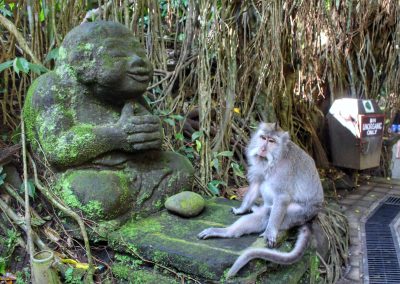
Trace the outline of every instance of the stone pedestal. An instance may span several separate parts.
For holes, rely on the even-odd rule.
[[[238,202],[219,198],[207,200],[205,210],[198,216],[194,218],[183,218],[164,211],[138,221],[132,221],[126,224],[109,236],[111,246],[118,251],[133,254],[134,251],[147,259],[182,272],[202,281],[221,281],[225,279],[225,274],[243,250],[249,247],[265,247],[265,241],[254,234],[234,239],[221,239],[217,238],[204,240],[197,239],[197,234],[204,229],[211,226],[221,227],[229,225],[239,217],[234,215],[229,211],[232,206],[238,207]],[[309,266],[310,255],[313,251],[309,249],[301,261],[291,266],[281,266],[262,260],[253,260],[239,272],[238,277],[231,279],[232,283],[242,283],[255,279],[264,272],[268,271],[262,278],[269,283],[297,283]],[[292,242],[285,242],[278,250],[291,250]]]

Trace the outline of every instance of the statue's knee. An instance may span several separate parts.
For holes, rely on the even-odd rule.
[[[168,182],[170,186],[178,187],[184,190],[190,190],[192,186],[194,177],[194,169],[192,165],[188,159],[182,155],[176,153],[170,152],[166,152],[165,157],[167,161],[167,165],[170,170],[171,168],[171,174]]]
[[[131,177],[124,172],[120,171],[102,170],[97,170],[90,169],[86,170],[69,170],[61,175],[58,185],[59,194],[66,204],[72,208],[82,210],[86,217],[96,220],[108,220],[113,219],[129,210],[133,201],[132,194],[132,183],[134,182]]]

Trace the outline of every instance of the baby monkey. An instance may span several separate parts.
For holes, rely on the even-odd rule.
[[[240,207],[231,209],[235,215],[252,212],[243,216],[231,225],[225,228],[208,228],[198,234],[198,238],[205,239],[213,237],[236,238],[246,234],[261,233],[269,247],[274,247],[277,241],[277,237],[280,232],[299,225],[299,235],[293,250],[287,253],[267,248],[253,249],[247,249],[235,262],[228,273],[228,278],[233,276],[252,259],[260,258],[281,264],[291,264],[299,260],[307,247],[311,234],[310,228],[307,223],[316,215],[323,205],[323,190],[315,164],[312,158],[304,151],[290,140],[288,132],[284,132],[276,123],[261,123],[251,139],[246,152],[249,164],[248,176],[249,188]],[[252,206],[260,194],[263,200],[263,206]]]

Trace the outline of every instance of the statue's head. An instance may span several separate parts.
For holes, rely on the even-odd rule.
[[[133,35],[129,29],[119,23],[104,21],[97,21],[83,24],[72,29],[66,36],[60,48],[57,64],[57,68],[61,68],[64,66],[70,66],[75,72],[79,82],[88,86],[92,91],[94,95],[106,100],[119,102],[131,98],[133,98],[144,93],[153,74],[153,68],[138,40]]]

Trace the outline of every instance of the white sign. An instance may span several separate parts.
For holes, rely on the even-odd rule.
[[[372,113],[374,112],[374,108],[372,103],[371,100],[363,100],[362,102],[366,113]]]

